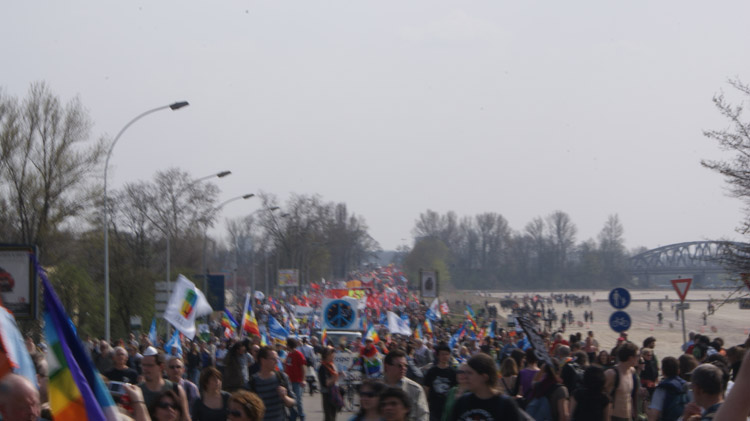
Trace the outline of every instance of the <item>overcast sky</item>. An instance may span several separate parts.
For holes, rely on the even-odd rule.
[[[79,95],[95,123],[92,135],[113,137],[131,118],[148,109],[186,99],[191,107],[153,114],[129,128],[114,150],[110,169],[112,189],[140,179],[150,179],[157,170],[178,166],[198,177],[229,168],[234,174],[218,182],[222,199],[262,190],[286,199],[292,193],[319,194],[327,201],[345,202],[351,211],[364,216],[375,239],[387,250],[410,241],[415,218],[426,209],[469,215],[490,211],[504,214],[513,229],[520,230],[533,218],[559,209],[569,213],[578,228],[578,241],[596,237],[609,214],[620,214],[628,248],[707,239],[740,239],[735,230],[742,216],[740,201],[727,197],[722,177],[701,167],[700,159],[726,156],[701,131],[727,127],[710,100],[721,90],[738,99],[725,80],[737,76],[750,84],[750,2],[658,1],[607,2],[410,1],[69,1],[6,1],[1,4],[0,84],[8,94],[23,97],[32,81],[46,81],[64,99]],[[257,200],[228,204],[222,217],[236,217],[259,208]]]

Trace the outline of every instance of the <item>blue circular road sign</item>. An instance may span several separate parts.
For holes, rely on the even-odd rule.
[[[619,310],[626,308],[630,304],[631,296],[628,290],[624,288],[614,288],[609,295],[609,301],[612,307]]]
[[[619,333],[626,331],[630,329],[632,323],[631,318],[627,312],[621,311],[616,311],[612,313],[609,319],[609,323],[611,328],[615,331]]]

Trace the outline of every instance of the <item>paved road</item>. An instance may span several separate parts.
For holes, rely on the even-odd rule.
[[[303,405],[306,416],[305,421],[322,421],[324,418],[321,399],[321,394],[316,392],[312,396],[306,391],[304,395]],[[356,412],[352,412],[342,411],[337,414],[337,421],[348,421]]]

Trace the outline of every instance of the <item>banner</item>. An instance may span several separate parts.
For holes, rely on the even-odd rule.
[[[278,269],[278,287],[299,287],[299,271],[296,269]]]
[[[196,334],[195,318],[209,314],[213,311],[203,294],[194,284],[182,275],[179,275],[174,286],[173,292],[168,303],[165,311],[164,318],[187,337],[193,341]]]

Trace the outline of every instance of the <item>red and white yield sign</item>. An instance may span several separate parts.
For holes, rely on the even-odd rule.
[[[683,303],[685,299],[692,282],[692,278],[687,278],[683,279],[677,279],[671,280],[671,282],[678,295],[680,299]]]

